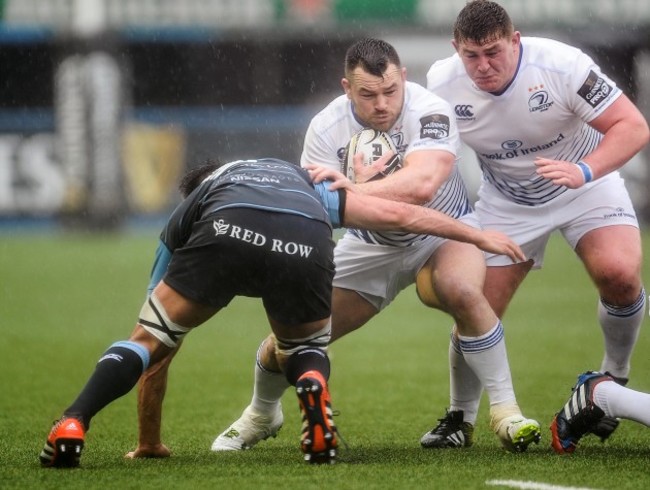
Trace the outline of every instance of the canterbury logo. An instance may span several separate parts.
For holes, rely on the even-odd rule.
[[[456,105],[454,109],[455,113],[458,118],[472,118],[474,117],[474,113],[472,112],[473,106],[471,105]]]
[[[226,234],[230,226],[230,224],[224,222],[222,218],[218,221],[213,221],[213,228],[214,228],[216,232],[215,236]]]

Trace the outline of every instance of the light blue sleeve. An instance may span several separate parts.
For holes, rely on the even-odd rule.
[[[331,223],[334,228],[339,228],[343,226],[343,214],[345,203],[345,190],[340,190],[330,191],[329,188],[332,183],[331,181],[324,181],[314,185],[315,189],[319,195],[325,209],[328,214]]]
[[[167,247],[162,240],[160,240],[155,254],[155,258],[150,277],[150,282],[148,288],[148,295],[150,295],[153,290],[163,277],[166,271],[172,255],[171,251]]]

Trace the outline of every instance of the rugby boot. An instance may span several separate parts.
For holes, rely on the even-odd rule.
[[[301,438],[301,449],[304,455],[304,459],[309,463],[322,464],[333,464],[336,458],[338,443],[337,430],[332,418],[331,400],[326,381],[318,371],[308,371],[299,378],[296,384],[296,393],[298,397],[303,422]]]
[[[606,417],[604,411],[595,404],[593,398],[593,391],[596,385],[603,381],[615,381],[611,376],[598,372],[589,371],[580,375],[576,384],[572,390],[572,394],[561,410],[557,412],[552,421],[550,427],[552,438],[551,444],[556,453],[560,454],[573,453],[582,437],[596,428],[600,432],[598,435],[604,440],[618,427],[618,420],[612,417]]]
[[[64,416],[54,423],[39,458],[40,462],[43,467],[75,467],[79,466],[81,453],[84,445],[85,431],[83,424],[77,418]]]
[[[464,413],[461,409],[456,411],[447,411],[443,418],[438,419],[438,425],[428,432],[423,435],[420,441],[423,448],[457,448],[470,447],[473,442],[473,436],[474,428],[472,424],[468,422],[464,422]]]
[[[265,415],[257,413],[250,405],[243,412],[240,418],[232,424],[214,440],[210,450],[217,452],[222,451],[237,451],[249,449],[253,447],[258,443],[271,437],[275,438],[279,432],[283,424],[283,414],[281,405],[279,405],[277,410],[271,415]]]

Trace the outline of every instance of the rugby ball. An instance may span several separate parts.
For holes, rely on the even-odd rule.
[[[394,155],[388,163],[384,171],[377,174],[368,180],[376,180],[384,177],[392,173],[401,167],[401,158],[393,141],[387,133],[368,128],[364,128],[354,134],[345,148],[344,154],[343,171],[347,178],[355,183],[355,175],[353,159],[356,154],[361,153],[364,155],[363,164],[367,166],[371,164],[383,156],[390,152]]]

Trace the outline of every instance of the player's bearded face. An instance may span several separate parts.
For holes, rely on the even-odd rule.
[[[488,92],[498,92],[504,89],[514,77],[518,63],[520,44],[520,32],[515,32],[510,36],[504,37],[479,43],[471,40],[464,40],[454,44],[468,75],[479,89]]]
[[[379,131],[387,131],[394,126],[402,110],[404,99],[404,90],[406,78],[406,69],[390,64],[381,78],[365,72],[362,68],[358,67],[347,77],[343,79],[342,84],[348,97],[353,103],[356,116],[368,126]]]

